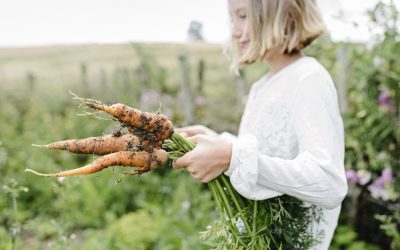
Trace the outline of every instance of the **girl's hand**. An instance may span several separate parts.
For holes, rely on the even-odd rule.
[[[218,134],[214,131],[205,126],[201,125],[192,125],[194,126],[189,126],[181,128],[175,128],[174,130],[178,133],[185,137],[192,137],[196,135],[200,135],[217,136]]]
[[[204,183],[211,181],[229,168],[232,151],[232,144],[216,136],[197,135],[187,139],[197,144],[194,149],[175,161],[173,165],[174,168],[186,168],[192,177]]]

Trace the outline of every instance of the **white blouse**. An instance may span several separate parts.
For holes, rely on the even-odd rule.
[[[230,177],[231,184],[240,194],[249,199],[262,200],[286,194],[322,208],[322,216],[320,222],[315,221],[310,228],[313,232],[324,231],[324,238],[320,244],[313,248],[319,250],[328,249],[331,240],[336,227],[342,201],[347,193],[347,184],[344,167],[344,135],[343,124],[339,109],[336,90],[330,75],[321,64],[311,57],[302,57],[271,76],[267,74],[252,85],[241,122],[238,137],[233,137],[224,132],[221,136],[232,141],[232,156],[229,169],[224,173]]]

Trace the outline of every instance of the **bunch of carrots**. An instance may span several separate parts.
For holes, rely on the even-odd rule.
[[[84,174],[92,174],[112,166],[118,166],[133,167],[133,170],[125,173],[130,174],[141,174],[157,168],[166,163],[169,155],[162,147],[164,141],[174,135],[173,123],[164,114],[155,114],[141,111],[122,104],[107,105],[96,100],[81,98],[71,92],[74,96],[78,100],[88,107],[106,113],[110,115],[119,122],[121,126],[127,128],[127,132],[118,131],[112,134],[96,137],[92,137],[81,139],[73,139],[55,142],[45,145],[41,145],[33,144],[33,146],[62,150],[80,154],[93,154],[101,156],[89,164],[79,168],[68,170],[57,173],[43,174],[30,169],[25,170],[42,176],[59,177],[63,177]]]
[[[101,155],[101,156],[86,166],[57,173],[43,174],[30,169],[25,170],[42,176],[57,177],[63,177],[84,174],[92,174],[112,166],[133,167],[133,170],[125,173],[135,175],[144,173],[167,164],[194,149],[196,145],[174,131],[172,122],[163,114],[155,114],[141,111],[122,104],[107,105],[96,100],[81,98],[71,92],[72,95],[84,105],[99,112],[111,115],[122,127],[126,128],[126,132],[119,132],[98,137],[60,141],[44,145],[33,145],[50,149],[66,150],[73,153]],[[214,241],[216,249],[308,249],[316,243],[316,239],[307,231],[307,225],[311,222],[315,207],[304,207],[300,201],[292,197],[279,197],[259,202],[246,199],[238,194],[224,175],[221,175],[208,184],[220,216],[218,220],[203,233],[203,239]]]

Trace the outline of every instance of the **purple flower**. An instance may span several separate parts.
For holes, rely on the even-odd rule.
[[[378,187],[382,188],[386,185],[384,184],[389,184],[393,182],[394,180],[391,170],[389,168],[385,168],[382,172],[380,177],[374,181],[372,185]]]
[[[380,177],[375,180],[369,187],[368,185],[368,189],[371,193],[372,197],[377,198],[375,199],[381,198],[381,199],[386,201],[393,198],[392,189],[393,189],[392,185],[394,181],[394,177],[393,177],[391,169],[387,168],[385,168],[382,172]]]
[[[392,98],[390,98],[390,93],[386,90],[382,90],[379,95],[378,98],[378,99],[379,106],[386,108],[386,109],[388,112],[392,112],[394,108],[394,102]]]
[[[355,171],[352,169],[348,170],[346,172],[346,177],[349,182],[350,180],[350,182],[355,184],[358,183],[359,179],[357,175],[356,171]]]
[[[369,187],[368,185],[368,189],[370,192],[372,197],[376,199],[381,199],[385,201],[389,200],[390,199],[390,195],[389,190],[387,190],[383,188],[376,186],[375,187],[372,183]]]
[[[392,183],[394,182],[394,178],[392,172],[390,168],[385,168],[382,172],[381,177],[383,182],[386,183]]]

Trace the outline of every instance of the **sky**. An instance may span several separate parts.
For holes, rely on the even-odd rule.
[[[224,43],[229,37],[229,20],[227,6],[227,0],[33,0],[0,0],[0,47],[19,47],[40,46],[60,44],[143,42],[187,42],[187,31],[191,20],[197,20],[203,24],[203,36],[207,42],[216,43]],[[367,9],[374,6],[379,0],[318,0],[322,12],[332,38],[337,41],[366,41],[370,38],[367,24],[368,20],[364,14]],[[346,23],[335,18],[342,11],[346,18]],[[356,21],[361,25],[355,27],[349,23]],[[400,0],[394,0],[397,4],[400,8]]]

